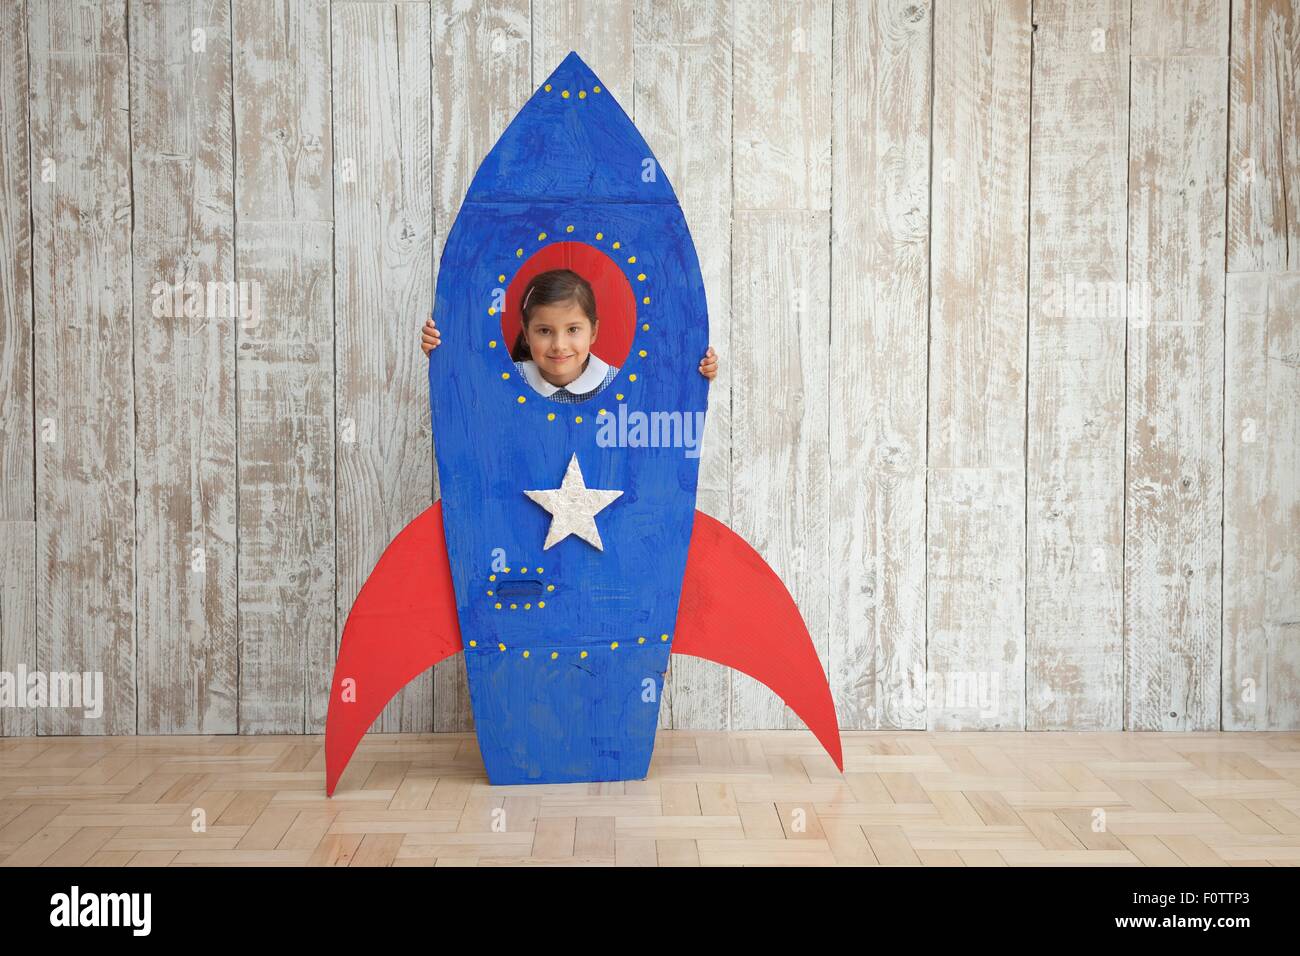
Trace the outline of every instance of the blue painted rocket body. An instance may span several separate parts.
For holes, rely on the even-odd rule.
[[[830,687],[807,626],[784,584],[753,548],[722,523],[695,510],[699,441],[709,388],[697,365],[707,346],[707,310],[696,252],[669,181],[627,116],[577,55],[570,53],[525,105],[480,166],[444,246],[433,308],[443,342],[429,357],[430,394],[441,495],[389,543],[356,597],[344,627],[334,671],[326,730],[326,794],[332,794],[366,732],[400,688],[433,665],[463,651],[478,739],[491,784],[578,782],[635,779],[647,776],[670,652],[705,659],[738,670],[769,686],[804,720],[841,772],[844,759]],[[533,275],[537,267],[570,258],[622,296],[631,295],[635,311],[631,351],[610,386],[581,405],[555,403],[530,389],[511,362],[500,315],[512,278]],[[567,513],[543,493],[566,487],[571,464],[585,486],[610,496],[578,534],[550,535],[571,527],[551,512]],[[633,441],[624,426],[640,414],[667,426]],[[604,336],[608,302],[597,295]]]
[[[494,784],[642,779],[648,771],[692,531],[699,461],[683,447],[625,447],[601,442],[619,431],[601,423],[636,411],[673,413],[688,428],[707,407],[708,383],[697,370],[708,343],[706,300],[696,252],[672,186],[630,119],[583,61],[571,52],[528,101],[481,164],[443,248],[433,314],[444,337],[429,359],[431,410],[446,540],[477,734],[489,780]],[[636,296],[635,339],[614,383],[582,405],[555,403],[532,390],[514,368],[499,320],[504,291],[530,255],[552,242],[582,242],[606,253],[624,272]],[[594,516],[604,550],[573,534],[544,549],[552,515],[524,491],[558,488],[575,454],[586,487],[622,492]]]

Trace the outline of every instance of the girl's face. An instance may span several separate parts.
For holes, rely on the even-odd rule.
[[[531,318],[526,327],[526,336],[532,358],[544,378],[553,385],[567,385],[581,374],[596,336],[596,330],[588,316],[574,300],[565,302],[537,305],[531,309]]]

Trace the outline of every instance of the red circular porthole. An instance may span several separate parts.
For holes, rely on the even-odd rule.
[[[603,251],[584,242],[565,241],[547,244],[527,259],[510,281],[506,291],[505,306],[501,316],[503,340],[508,350],[512,348],[521,327],[521,300],[530,280],[540,273],[553,269],[565,268],[576,272],[591,284],[597,307],[598,331],[591,351],[608,364],[622,367],[629,353],[634,335],[636,310],[635,297],[630,283],[618,264]]]

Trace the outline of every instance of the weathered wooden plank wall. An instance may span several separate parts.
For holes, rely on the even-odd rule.
[[[845,729],[1294,729],[1300,725],[1300,16],[1295,0],[330,0],[16,0],[0,16],[0,672],[102,671],[104,713],[0,706],[0,734],[321,733],[333,658],[351,602],[386,543],[438,493],[418,326],[430,309],[441,246],[478,163],[540,80],[576,48],[637,122],[676,187],[697,245],[722,372],[712,388],[698,506],[742,532],[789,584],[823,657]],[[765,687],[708,662],[681,658],[671,669],[660,725],[710,729],[800,726]],[[375,724],[385,732],[471,729],[463,662],[456,658],[409,685]]]
[[[137,530],[132,235],[135,206],[132,188],[127,26],[123,4],[72,4],[55,0],[33,0],[28,9],[30,159],[33,301],[33,392],[35,435],[35,661],[21,662],[34,671],[102,672],[104,697],[101,717],[87,720],[80,709],[44,708],[37,711],[37,730],[44,734],[121,734],[137,732]],[[22,115],[5,118],[4,129],[12,129]]]
[[[1224,303],[1228,13],[1225,0],[1197,0],[1193,3],[1133,5],[1131,50],[1128,247],[1129,285],[1138,293],[1128,321],[1125,560],[1125,727],[1137,730],[1192,730],[1219,726],[1222,586]]]
[[[234,266],[234,139],[232,135],[231,21],[229,7],[213,8],[210,18],[197,22],[186,0],[157,0],[134,7],[129,22],[132,181],[149,187],[133,189],[132,284],[135,323],[137,612],[137,729],[139,733],[232,733],[237,730],[238,660],[236,549],[236,471],[235,312],[219,299],[187,295],[188,289],[218,290],[238,303]]]
[[[1123,728],[1123,646],[1126,212],[1128,146],[1129,2],[1116,0],[1089,5],[1039,0],[1034,7],[1030,188],[1030,284],[1026,541],[1026,729],[1118,730]]]

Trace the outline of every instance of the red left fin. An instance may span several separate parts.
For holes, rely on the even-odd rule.
[[[329,702],[325,738],[327,795],[332,795],[338,781],[361,740],[392,697],[415,676],[463,649],[445,540],[440,500],[412,520],[389,544],[357,595],[343,630]]]

